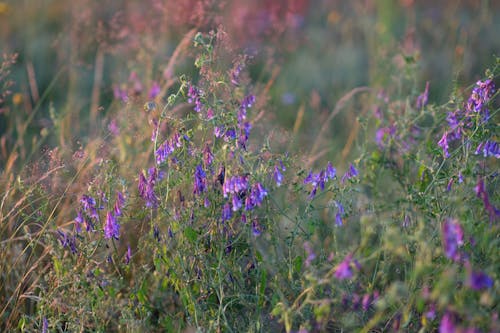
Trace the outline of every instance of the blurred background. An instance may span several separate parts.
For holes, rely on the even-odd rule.
[[[367,86],[384,91],[385,87],[395,85],[403,74],[412,80],[415,96],[422,92],[426,82],[430,82],[430,101],[444,103],[454,84],[472,84],[500,52],[500,1],[475,0],[463,1],[364,0],[356,1],[316,0],[245,1],[186,0],[182,1],[156,0],[101,1],[81,0],[11,0],[0,2],[0,53],[5,55],[4,63],[9,62],[8,54],[18,54],[9,76],[0,76],[6,92],[0,103],[0,155],[4,161],[15,148],[26,158],[41,139],[48,145],[66,145],[73,149],[91,133],[94,126],[107,126],[101,121],[109,119],[109,114],[124,105],[118,103],[121,89],[133,89],[137,110],[148,98],[148,93],[157,82],[162,87],[182,73],[193,74],[193,56],[189,51],[175,55],[174,51],[189,32],[223,28],[235,52],[250,55],[249,73],[254,85],[264,84],[268,86],[265,104],[268,127],[292,133],[297,151],[307,149],[315,140],[320,125],[334,108],[338,100],[353,88]],[[329,152],[345,150],[350,131],[361,103],[349,102],[325,134]],[[175,67],[167,64],[175,56]],[[48,135],[57,127],[58,135]]]

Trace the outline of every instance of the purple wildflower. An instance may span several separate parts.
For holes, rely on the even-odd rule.
[[[276,183],[278,187],[281,186],[281,185],[283,181],[283,176],[280,171],[278,167],[276,166],[275,165],[273,176]]]
[[[494,283],[493,279],[482,271],[476,272],[470,270],[467,281],[467,284],[471,289],[479,291],[479,290],[492,288]]]
[[[334,274],[336,278],[340,280],[347,279],[351,278],[353,275],[352,268],[351,270],[351,265],[352,255],[348,254],[345,258],[335,269],[335,273]]]
[[[262,232],[261,227],[258,222],[257,220],[253,220],[252,225],[252,232],[255,237],[258,237]]]
[[[158,170],[155,168],[151,168],[148,172],[148,178],[145,177],[144,172],[141,172],[139,176],[139,182],[138,186],[139,192],[140,197],[146,201],[146,207],[151,207],[155,208],[158,204],[158,199],[154,191],[154,187],[158,176]]]
[[[243,100],[241,104],[246,108],[248,108],[252,107],[256,100],[255,96],[253,95],[247,95]]]
[[[81,226],[84,221],[84,219],[83,214],[81,210],[79,210],[76,218],[74,219],[75,223],[75,231],[78,233],[82,232],[81,231]]]
[[[95,199],[93,197],[86,195],[82,195],[82,197],[80,201],[83,209],[89,216],[96,219],[97,220],[99,220],[99,216],[97,212],[96,203]]]
[[[488,213],[491,221],[492,221],[499,216],[500,216],[500,209],[499,209],[495,207],[490,203],[489,196],[485,188],[484,180],[481,178],[479,178],[477,183],[475,187],[475,192],[477,196],[483,200],[483,202],[485,209]]]
[[[216,126],[214,129],[214,136],[218,138],[222,137],[224,135],[225,131],[224,127],[222,127]]]
[[[248,183],[247,176],[234,176],[229,178],[228,178],[224,181],[223,186],[223,195],[226,199],[227,198],[229,194],[239,193],[248,189],[249,185]]]
[[[122,213],[121,209],[123,208],[125,201],[125,200],[124,196],[122,192],[118,191],[117,194],[117,198],[115,202],[114,208],[114,212],[115,216],[121,216],[122,214]]]
[[[214,156],[212,153],[208,144],[206,144],[204,149],[203,152],[203,160],[205,168],[207,168],[212,164],[214,157]]]
[[[239,210],[242,206],[241,200],[237,194],[233,194],[232,199],[232,210],[235,212]]]
[[[228,141],[236,139],[236,132],[234,128],[230,128],[229,130],[228,128],[224,134],[224,139],[226,142],[230,142]]]
[[[242,70],[242,66],[239,64],[235,65],[231,71],[231,83],[236,86],[240,85],[239,84],[239,77]]]
[[[230,220],[232,217],[231,205],[228,203],[226,203],[223,208],[222,213],[222,222]]]
[[[131,257],[131,249],[129,244],[127,247],[127,252],[126,252],[124,260],[126,265],[128,265],[130,263]]]
[[[148,97],[150,98],[148,99],[154,99],[159,95],[161,91],[161,87],[160,86],[157,82],[153,82],[153,83],[149,91]]]
[[[206,116],[208,120],[212,119],[214,116],[214,110],[211,108],[210,107],[207,111],[207,112]]]
[[[442,234],[443,244],[445,252],[446,257],[455,261],[458,261],[461,257],[457,249],[464,244],[463,237],[463,231],[460,225],[457,220],[453,219],[448,219],[442,223]]]
[[[326,170],[326,176],[327,176],[329,180],[333,180],[336,176],[336,170],[333,166],[331,162],[328,162]]]
[[[107,128],[114,136],[118,136],[120,134],[120,130],[117,122],[116,119],[112,119],[109,123]]]
[[[198,164],[195,171],[194,178],[193,192],[195,195],[199,195],[205,191],[206,189],[206,175],[201,165],[202,164]]]
[[[454,178],[450,178],[450,179],[447,185],[446,191],[449,192],[450,192],[454,181]]]
[[[439,141],[438,144],[443,150],[444,155],[447,159],[449,156],[449,151],[448,136],[448,132],[445,132],[442,137]]]
[[[105,224],[104,229],[104,233],[105,239],[109,239],[114,238],[118,241],[119,237],[120,226],[117,222],[116,218],[112,212],[108,212],[107,215]]]
[[[487,142],[481,142],[476,150],[475,154],[478,154],[482,152],[484,157],[487,157],[492,156],[496,158],[500,158],[500,148],[498,143],[494,141],[490,140],[485,141]]]
[[[439,330],[440,333],[454,333],[456,332],[456,328],[453,317],[451,313],[447,312],[442,318],[440,323]]]
[[[73,234],[71,236],[64,232],[58,229],[57,231],[59,240],[61,244],[62,247],[64,248],[68,247],[74,255],[75,254],[77,253],[76,242],[76,238]]]
[[[351,162],[349,168],[343,176],[341,180],[343,184],[345,181],[346,180],[351,179],[357,176],[358,176],[358,171],[354,166]]]
[[[362,301],[362,307],[363,311],[367,311],[371,303],[371,295],[368,293],[367,293],[363,296]]]
[[[159,242],[161,242],[161,237],[159,228],[157,224],[155,224],[153,228],[153,237]]]
[[[48,321],[46,317],[44,315],[42,322],[42,333],[47,333],[48,331]]]
[[[346,213],[345,212],[343,205],[340,202],[336,201],[335,200],[335,204],[337,208],[337,211],[335,219],[336,219],[336,225],[338,226],[342,226],[343,224],[342,216]]]
[[[428,101],[429,83],[430,82],[426,82],[426,84],[425,89],[423,93],[417,97],[416,104],[416,108],[419,109],[420,109],[426,105]]]
[[[190,86],[188,90],[188,102],[190,103],[194,103],[195,105],[194,110],[199,113],[202,109],[202,103],[201,101],[202,91],[198,89],[195,86],[191,85]]]
[[[478,113],[482,115],[485,122],[489,120],[489,111],[486,107],[486,105],[494,94],[495,88],[493,81],[490,79],[483,81],[477,81],[476,85],[473,89],[469,98],[467,102],[466,107],[467,112],[471,112]]]

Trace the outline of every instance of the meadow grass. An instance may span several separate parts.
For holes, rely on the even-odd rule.
[[[498,313],[500,268],[499,239],[498,145],[499,95],[495,87],[500,71],[500,59],[495,57],[473,82],[453,82],[448,97],[436,103],[432,97],[433,82],[418,82],[418,57],[408,52],[373,74],[370,81],[338,96],[328,113],[315,118],[312,110],[321,108],[319,101],[301,102],[288,131],[278,126],[270,107],[281,67],[271,61],[266,63],[249,48],[244,53],[235,40],[240,30],[200,29],[214,22],[198,22],[169,47],[170,60],[158,66],[147,32],[131,71],[116,69],[117,82],[108,83],[104,43],[95,55],[88,100],[82,99],[76,53],[70,50],[68,67],[63,66],[39,94],[35,76],[28,69],[29,95],[16,91],[12,73],[19,56],[5,56],[0,72],[0,108],[5,131],[1,136],[0,211],[0,328],[5,331],[255,332],[429,332],[500,332]],[[395,24],[389,1],[377,4],[383,26]],[[382,33],[378,38],[386,44],[375,52],[389,52],[392,39]],[[68,96],[63,104],[58,98],[61,80],[65,80]],[[303,138],[307,126],[314,126],[314,135]],[[343,127],[337,142],[331,142],[332,133]],[[35,121],[50,122],[37,133]],[[196,20],[210,16],[210,5]],[[101,108],[102,101],[109,99],[109,108]],[[382,53],[373,63],[385,61]],[[377,77],[385,72],[392,80]]]

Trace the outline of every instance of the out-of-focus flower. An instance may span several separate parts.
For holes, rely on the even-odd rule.
[[[493,287],[494,282],[492,278],[483,272],[481,271],[473,271],[471,268],[468,275],[467,284],[471,289],[477,290],[488,289]]]
[[[159,95],[161,91],[161,87],[160,86],[157,82],[153,82],[153,83],[149,91],[148,96],[149,99],[154,99]]]
[[[224,222],[230,220],[232,217],[231,205],[228,203],[226,203],[223,208],[222,213],[222,221]]]
[[[335,271],[334,276],[338,279],[340,280],[349,279],[353,276],[352,268],[351,267],[352,257],[351,253],[344,258],[344,259],[335,269]]]
[[[462,228],[456,219],[448,219],[443,222],[442,227],[442,234],[443,244],[445,252],[446,257],[455,261],[460,260],[461,256],[458,250],[464,243],[463,238],[464,237]]]
[[[343,206],[340,202],[336,201],[335,200],[335,204],[337,208],[336,218],[335,216],[336,224],[337,226],[341,226],[343,225],[343,221],[342,218],[345,213],[344,207]]]
[[[490,203],[489,196],[485,188],[485,186],[483,178],[479,178],[477,183],[475,187],[475,192],[477,196],[483,200],[483,202],[485,209],[488,212],[490,219],[491,222],[500,216],[500,209],[499,209],[495,207]]]
[[[281,185],[283,181],[283,176],[280,171],[278,167],[279,166],[275,166],[274,169],[273,177],[278,187],[281,186]]]
[[[440,323],[439,330],[440,333],[456,333],[456,328],[453,317],[451,313],[447,312],[443,316]]]
[[[420,109],[426,105],[428,101],[429,83],[430,82],[426,82],[426,84],[424,92],[417,97],[416,104],[416,108],[419,109]]]

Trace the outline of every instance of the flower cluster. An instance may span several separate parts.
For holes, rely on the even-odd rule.
[[[96,200],[92,197],[88,195],[83,195],[80,201],[80,205],[81,207],[77,214],[77,217],[74,219],[75,223],[75,231],[80,234],[82,224],[85,224],[87,232],[95,231],[95,225],[94,223],[99,221],[99,216],[96,205]]]
[[[156,163],[159,165],[164,162],[165,162],[168,157],[173,154],[176,149],[183,146],[183,141],[189,142],[189,138],[186,134],[182,135],[177,131],[172,137],[164,141],[158,148],[155,153],[156,159]]]
[[[187,94],[189,103],[194,103],[195,105],[194,110],[199,113],[202,109],[203,105],[201,100],[203,92],[195,86],[194,85],[190,85],[188,89],[188,93]]]
[[[311,170],[308,175],[303,182],[305,184],[312,184],[312,189],[309,195],[310,200],[315,197],[318,187],[322,192],[324,189],[326,184],[329,180],[333,180],[336,176],[336,169],[332,166],[331,162],[328,162],[326,169],[322,170],[318,173],[313,174]]]
[[[492,80],[486,80],[477,82],[464,108],[449,112],[447,116],[448,128],[444,133],[438,142],[438,144],[442,149],[445,157],[449,158],[449,142],[455,140],[461,139],[465,132],[473,128],[475,116],[479,114],[480,120],[478,123],[486,124],[490,118],[489,110],[487,106],[495,92],[495,87]],[[498,159],[498,146],[494,142],[487,145],[485,144],[492,141],[483,142],[478,148],[477,153],[482,149],[485,157],[490,156],[494,156]]]
[[[75,254],[77,253],[76,242],[76,236],[74,235],[70,235],[58,229],[57,231],[58,237],[62,247],[64,248],[68,247],[74,255]]]
[[[154,192],[154,188],[157,180],[161,179],[161,174],[157,168],[150,168],[148,171],[148,177],[142,172],[140,173],[139,178],[138,188],[140,197],[146,201],[146,207],[150,207],[155,208],[158,206],[158,198]]]

